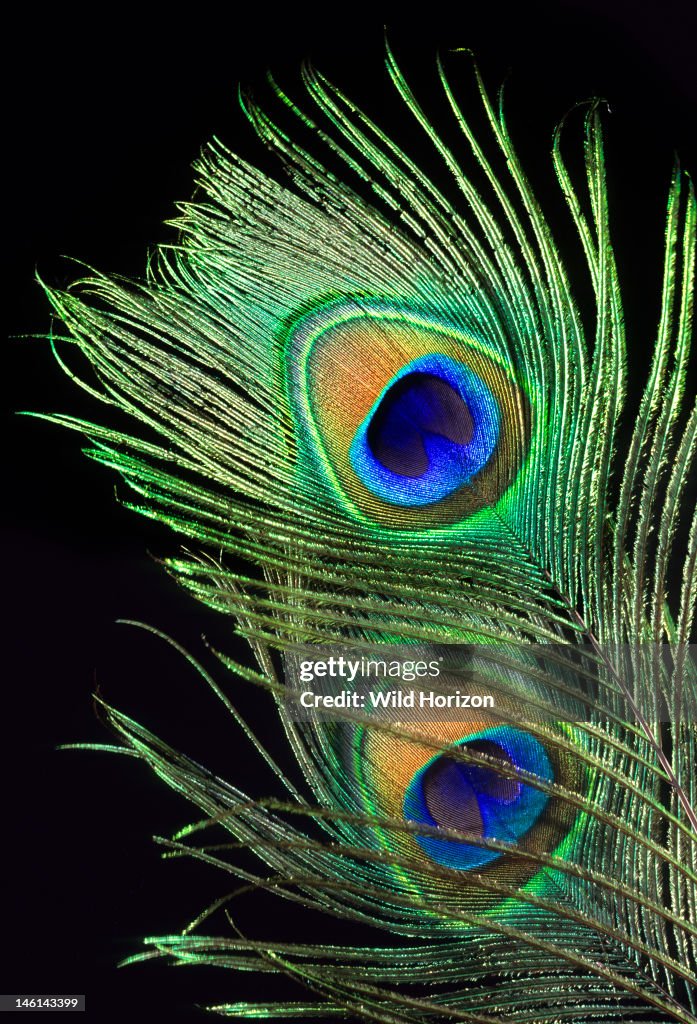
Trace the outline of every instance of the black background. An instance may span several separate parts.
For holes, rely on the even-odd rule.
[[[308,56],[390,129],[403,123],[382,71],[382,24],[387,23],[392,46],[428,104],[430,92],[439,111],[431,60],[438,47],[469,46],[478,53],[492,89],[511,71],[509,125],[544,202],[564,218],[548,160],[550,129],[573,103],[596,93],[606,97],[614,225],[627,306],[630,373],[640,378],[657,316],[664,199],[675,147],[686,167],[696,169],[697,80],[693,57],[697,25],[689,5],[579,4],[515,8],[477,3],[447,16],[426,6],[421,17],[386,17],[345,6],[281,17],[270,8],[226,15],[203,5],[158,16],[116,8],[41,17],[28,10],[10,26],[5,163],[10,175],[3,195],[3,226],[10,323],[3,361],[8,386],[5,455],[4,623],[7,627],[1,718],[3,726],[2,903],[0,990],[7,992],[85,992],[93,1020],[118,1020],[139,1005],[152,1019],[193,1020],[202,1016],[192,1004],[253,996],[258,982],[219,970],[173,970],[157,963],[116,970],[117,960],[139,948],[142,935],[172,932],[233,884],[204,866],[162,861],[150,836],[170,834],[197,814],[138,763],[98,753],[55,752],[56,744],[73,740],[109,741],[90,704],[93,689],[213,769],[259,793],[273,791],[273,780],[258,771],[254,755],[191,669],[156,638],[114,623],[117,618],[139,619],[165,630],[211,665],[201,634],[228,651],[237,650],[230,623],[198,607],[172,583],[150,556],[171,553],[176,542],[167,532],[121,508],[114,499],[114,478],[80,456],[80,437],[11,413],[23,409],[100,415],[57,369],[45,342],[16,336],[47,332],[51,320],[33,272],[55,285],[67,284],[79,271],[64,255],[116,274],[140,275],[148,248],[175,235],[162,224],[192,191],[191,162],[211,134],[272,173],[279,173],[235,103],[238,81],[262,95],[267,68],[298,95],[297,67]],[[263,900],[234,911],[256,936],[346,938],[346,933]],[[275,749],[284,749],[270,710],[258,693],[239,692],[239,703]],[[428,166],[433,159],[406,120],[412,151]]]

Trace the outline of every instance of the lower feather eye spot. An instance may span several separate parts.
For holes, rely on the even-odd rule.
[[[550,799],[542,789],[521,780],[520,772],[535,776],[546,784],[554,780],[554,772],[543,746],[536,738],[520,730],[507,727],[495,727],[461,742],[455,749],[463,754],[484,755],[477,761],[444,754],[432,759],[414,775],[407,789],[404,802],[404,818],[418,824],[467,833],[464,839],[441,839],[428,834],[416,834],[416,840],[429,858],[443,865],[464,870],[483,866],[501,857],[501,852],[476,843],[476,839],[493,839],[514,845],[526,835],[539,819]]]
[[[375,523],[399,529],[422,530],[459,523],[481,509],[495,505],[519,475],[528,445],[528,403],[505,358],[481,341],[440,319],[374,302],[347,300],[317,309],[294,329],[288,341],[289,398],[298,424],[303,454],[297,465],[304,486],[316,492],[318,481],[324,480],[345,509]]]
[[[422,781],[424,800],[430,815],[438,825],[451,829],[466,831],[479,836],[483,835],[483,823],[476,791],[466,766],[446,756],[436,760],[425,773]]]

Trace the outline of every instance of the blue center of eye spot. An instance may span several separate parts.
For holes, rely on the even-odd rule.
[[[471,763],[442,754],[432,759],[413,776],[404,798],[404,818],[409,821],[465,832],[476,838],[493,838],[513,845],[524,836],[540,817],[549,799],[545,792],[516,778],[516,769],[530,773],[544,782],[553,782],[553,769],[543,745],[532,735],[508,726],[496,726],[475,734],[458,744],[461,749],[486,755],[493,764]],[[431,859],[445,866],[465,870],[483,866],[501,857],[502,853],[470,842],[416,835],[416,840]]]
[[[467,482],[486,465],[495,450],[500,431],[500,416],[497,402],[485,382],[467,366],[437,352],[421,357],[406,365],[385,387],[357,431],[349,452],[351,463],[358,476],[375,495],[391,503],[406,506],[426,505],[443,499]]]
[[[426,439],[448,441],[464,447],[472,441],[473,423],[468,407],[457,390],[439,376],[422,372],[412,372],[400,378],[385,393],[368,426],[367,435],[368,446],[377,460],[386,468],[399,475],[414,477],[421,477],[427,472],[431,461],[426,449]]]

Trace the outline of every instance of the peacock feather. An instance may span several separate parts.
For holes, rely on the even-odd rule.
[[[644,389],[627,424],[627,359],[637,359],[637,341],[625,338],[622,297],[612,244],[599,102],[570,112],[586,182],[573,182],[560,125],[554,136],[552,160],[587,266],[594,303],[592,322],[582,317],[561,253],[514,148],[502,108],[473,69],[488,130],[475,136],[459,94],[466,54],[437,69],[451,117],[446,136],[436,130],[388,49],[386,66],[395,88],[448,175],[440,186],[380,127],[316,70],[304,68],[305,109],[273,83],[280,119],[243,94],[242,108],[262,142],[281,158],[291,181],[282,185],[213,141],[197,163],[199,198],[180,208],[178,244],[158,250],[143,282],[91,275],[66,291],[46,290],[65,331],[55,351],[72,378],[106,407],[103,425],[60,414],[49,418],[90,438],[89,457],[117,472],[130,487],[130,507],[167,525],[188,543],[166,566],[199,599],[226,616],[254,654],[253,669],[220,652],[224,684],[197,667],[278,781],[266,799],[249,798],[242,778],[221,780],[109,705],[104,714],[122,742],[203,812],[203,818],[170,840],[169,849],[221,867],[241,891],[266,890],[298,907],[351,922],[353,943],[287,942],[244,934],[233,922],[233,892],[178,935],[152,938],[134,960],[155,956],[295,978],[299,1001],[232,1002],[214,1009],[233,1018],[341,1017],[393,1022],[697,1021],[697,836],[695,763],[697,678],[689,647],[697,586],[697,529],[685,510],[697,425],[687,381],[693,307],[697,207],[691,182],[676,166],[668,191],[662,302]],[[371,712],[364,706],[298,709],[298,683],[305,662],[333,658],[439,665],[428,686],[440,696],[494,694],[496,703],[443,714]],[[235,690],[253,684],[275,703],[302,781],[275,759],[235,709]],[[228,911],[228,934],[208,934],[209,916],[222,907]],[[89,374],[67,367],[70,344],[88,358]],[[228,842],[211,845],[200,837],[210,828],[224,829]],[[239,849],[252,850],[260,867],[250,870]]]

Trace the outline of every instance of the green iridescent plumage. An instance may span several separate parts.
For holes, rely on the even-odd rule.
[[[200,936],[207,914],[182,935],[148,940],[157,952],[178,960],[289,974],[313,995],[308,1003],[218,1006],[231,1017],[347,1015],[388,1022],[447,1018],[470,1021],[696,1020],[697,858],[694,763],[697,680],[688,649],[695,603],[696,525],[689,527],[680,587],[668,587],[695,448],[697,417],[684,396],[692,322],[697,207],[691,185],[677,170],[669,188],[661,317],[646,386],[626,454],[616,456],[628,350],[610,228],[599,107],[589,104],[584,119],[586,187],[573,186],[556,132],[552,159],[586,258],[596,304],[592,338],[587,338],[561,253],[513,148],[503,116],[476,75],[491,133],[489,143],[505,160],[505,181],[473,133],[442,66],[439,75],[459,133],[458,146],[444,144],[388,52],[387,66],[395,86],[449,172],[459,197],[454,205],[396,144],[313,69],[304,73],[317,124],[277,89],[277,97],[309,127],[356,187],[338,179],[248,98],[243,106],[259,137],[284,159],[293,183],[285,188],[213,142],[197,164],[202,200],[181,207],[181,244],[159,252],[144,284],[93,276],[50,300],[97,376],[77,383],[136,422],[133,434],[63,416],[51,418],[91,437],[90,457],[120,473],[136,495],[131,505],[201,546],[201,554],[170,558],[168,567],[196,597],[232,618],[258,660],[255,671],[221,658],[235,677],[272,693],[307,785],[300,793],[252,733],[249,738],[276,774],[283,791],[254,802],[235,784],[216,779],[113,708],[107,716],[121,738],[210,818],[172,841],[251,885],[366,926],[365,946],[276,945],[269,939]],[[296,722],[285,704],[285,684],[307,644],[376,645],[480,644],[473,671],[502,696],[497,718],[473,725],[366,720],[359,712],[335,722]],[[200,830],[217,823],[233,836],[230,858],[195,846]],[[257,875],[235,864],[235,843],[253,849],[270,873]],[[445,777],[461,786],[470,817],[451,817]],[[540,714],[521,726],[514,707],[521,694]],[[206,677],[240,725],[231,688]],[[508,831],[486,824],[493,805]],[[432,819],[413,815],[423,793]],[[390,933],[377,947],[371,925]]]

